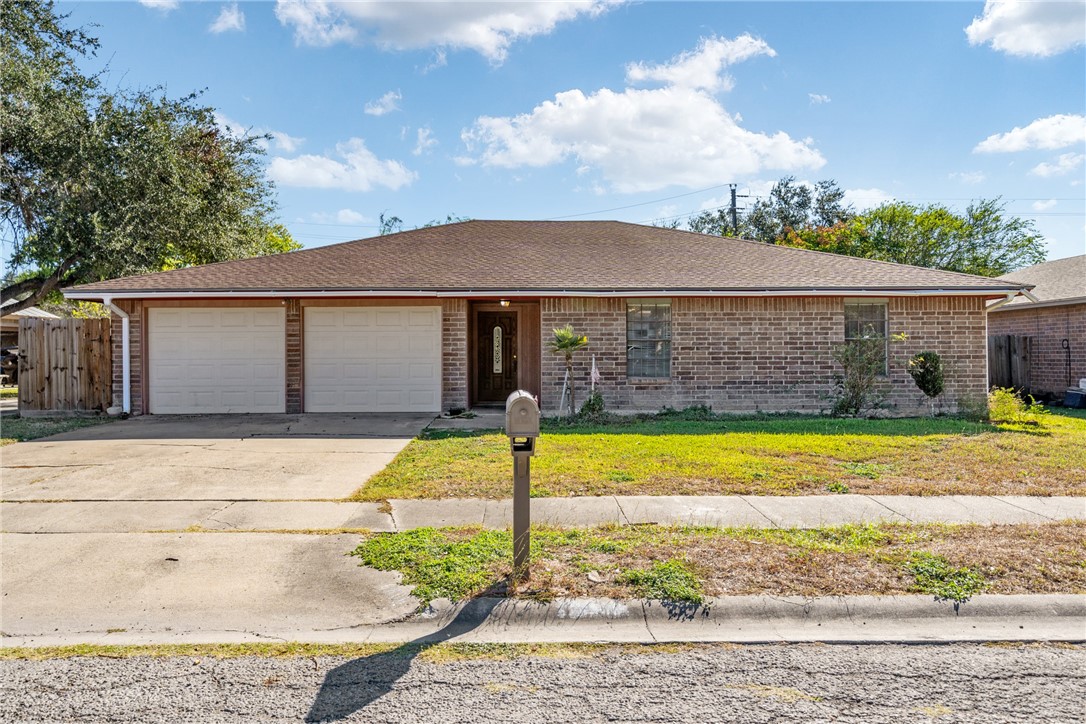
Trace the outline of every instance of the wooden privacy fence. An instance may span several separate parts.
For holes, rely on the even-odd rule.
[[[71,413],[85,411],[105,411],[112,403],[111,327],[109,319],[56,319],[22,318],[20,322],[19,403],[20,414],[28,416]]]
[[[1031,351],[1031,338],[1027,336],[1005,335],[993,335],[988,337],[988,353],[989,387],[999,387],[1028,390],[1031,386],[1031,371],[1030,367]]]

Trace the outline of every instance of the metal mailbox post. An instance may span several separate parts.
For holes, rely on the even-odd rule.
[[[514,464],[513,507],[513,580],[517,582],[526,581],[529,575],[530,523],[530,458],[534,453],[540,427],[540,412],[534,397],[526,391],[518,390],[507,397],[505,432],[509,436]]]

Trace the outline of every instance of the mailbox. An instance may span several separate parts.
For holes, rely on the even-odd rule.
[[[507,399],[505,430],[511,441],[513,455],[534,455],[535,440],[540,435],[540,411],[533,395],[523,390],[514,391]]]

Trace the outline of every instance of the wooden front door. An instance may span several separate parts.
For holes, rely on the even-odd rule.
[[[517,342],[517,311],[502,311],[498,312],[480,311],[477,318],[476,331],[476,378],[475,382],[476,398],[479,402],[504,402],[509,395],[518,389]]]

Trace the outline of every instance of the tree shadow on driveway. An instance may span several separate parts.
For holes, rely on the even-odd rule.
[[[431,647],[474,630],[485,621],[501,599],[487,597],[469,601],[446,626],[435,632],[406,643],[392,650],[353,660],[336,667],[328,672],[305,719],[306,722],[328,722],[339,721],[364,708],[392,690],[398,680],[406,674],[416,656]]]

